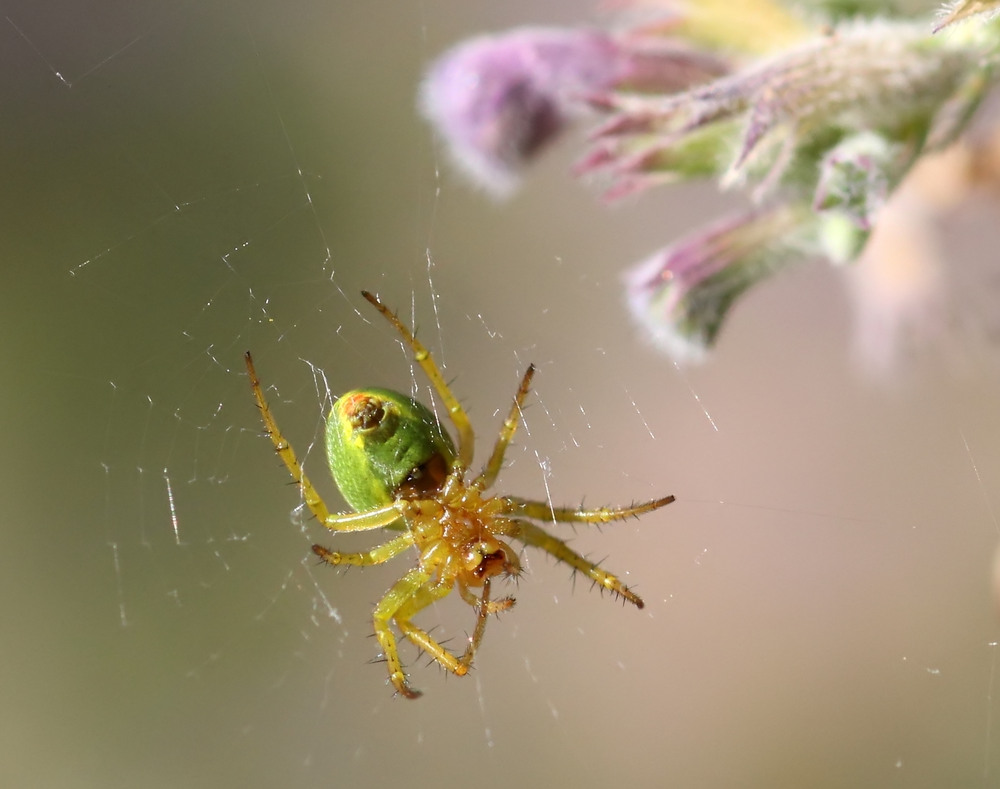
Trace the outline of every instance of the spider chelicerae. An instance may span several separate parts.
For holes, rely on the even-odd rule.
[[[467,674],[483,636],[489,616],[513,607],[514,597],[491,598],[492,579],[520,575],[521,565],[511,540],[539,548],[591,579],[594,585],[642,609],[644,601],[618,578],[571,549],[565,542],[549,534],[532,521],[604,523],[641,515],[671,503],[673,495],[625,507],[577,508],[552,506],[549,502],[486,494],[496,480],[516,428],[536,368],[528,366],[486,464],[478,474],[467,480],[473,457],[474,433],[467,414],[451,390],[430,353],[396,315],[368,291],[361,294],[396,328],[442,401],[457,434],[457,448],[442,424],[426,406],[400,393],[384,389],[352,390],[335,400],[325,428],[329,467],[342,495],[355,512],[333,515],[303,471],[290,443],[282,435],[268,405],[249,352],[245,356],[249,380],[267,432],[277,452],[300,489],[304,501],[319,523],[335,533],[386,529],[394,536],[365,553],[341,553],[316,544],[312,549],[323,562],[335,565],[376,565],[412,551],[417,561],[384,595],[373,610],[374,629],[395,691],[412,700],[422,694],[408,683],[391,625],[450,672],[460,676]],[[461,598],[476,611],[476,624],[463,654],[458,657],[412,621],[416,614],[457,587]]]

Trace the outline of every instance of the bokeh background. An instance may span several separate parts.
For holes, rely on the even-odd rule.
[[[857,363],[852,311],[841,271],[807,264],[769,282],[741,302],[708,364],[681,370],[644,343],[627,318],[619,277],[626,266],[734,203],[707,186],[661,191],[610,211],[569,175],[573,140],[540,162],[517,197],[499,205],[461,184],[414,107],[421,72],[444,47],[469,35],[525,23],[583,23],[579,4],[512,2],[63,2],[4,2],[0,30],[3,165],[0,312],[4,447],[0,504],[0,784],[13,787],[610,786],[996,786],[1000,781],[997,614],[991,591],[1000,455],[995,203],[980,199],[939,220],[952,310],[931,342],[876,376]],[[601,530],[578,528],[573,544],[633,582],[648,602],[645,611],[623,610],[541,556],[529,554],[516,609],[490,625],[472,676],[448,677],[404,646],[420,702],[392,698],[370,634],[370,607],[408,562],[341,574],[315,564],[308,545],[330,539],[294,509],[299,499],[260,431],[241,359],[252,348],[279,422],[336,509],[319,442],[326,394],[361,385],[424,386],[394,337],[357,293],[376,289],[441,357],[485,444],[492,438],[527,363],[539,364],[536,390],[500,489],[561,502],[623,503],[673,492],[679,500],[664,511]],[[468,608],[450,599],[423,614],[422,623],[460,644],[473,620]]]

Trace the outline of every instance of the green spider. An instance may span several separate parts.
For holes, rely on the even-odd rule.
[[[518,553],[507,540],[516,540],[544,551],[590,578],[598,586],[642,609],[644,601],[618,579],[530,521],[605,523],[640,515],[671,503],[673,495],[626,507],[586,509],[554,507],[549,503],[510,496],[484,496],[498,476],[507,447],[514,436],[535,369],[529,364],[485,468],[469,481],[465,480],[473,459],[474,435],[468,416],[450,389],[429,352],[400,320],[371,293],[361,294],[395,327],[441,398],[458,435],[457,447],[430,409],[401,393],[384,389],[353,390],[336,399],[326,424],[327,455],[333,477],[353,513],[331,514],[300,465],[290,444],[283,437],[270,411],[248,351],[245,356],[249,380],[266,429],[275,448],[297,485],[307,506],[322,525],[335,532],[387,529],[397,535],[365,553],[340,553],[315,544],[312,549],[326,564],[374,566],[413,549],[417,560],[414,566],[386,592],[374,610],[374,629],[395,691],[413,700],[422,694],[409,685],[390,624],[447,670],[459,676],[467,674],[483,636],[488,616],[512,608],[515,598],[490,599],[491,583],[495,576],[519,576],[521,569]],[[476,626],[461,658],[452,653],[411,621],[418,612],[450,593],[456,585],[463,600],[477,612]]]

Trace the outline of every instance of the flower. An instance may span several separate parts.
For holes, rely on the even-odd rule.
[[[701,357],[716,339],[733,303],[753,285],[791,262],[822,256],[836,264],[865,263],[889,250],[922,250],[931,258],[931,245],[911,231],[920,222],[915,201],[892,202],[908,173],[930,153],[942,150],[960,138],[992,84],[1000,52],[1000,24],[966,25],[945,35],[935,35],[928,20],[914,21],[873,0],[860,5],[831,0],[813,4],[814,19],[826,13],[826,24],[810,28],[777,0],[702,0],[692,4],[644,0],[661,15],[626,33],[525,29],[474,40],[453,50],[436,64],[424,86],[423,107],[466,170],[495,193],[509,193],[526,163],[586,108],[605,114],[574,170],[579,176],[604,177],[608,201],[674,181],[713,178],[725,189],[746,188],[755,209],[711,224],[664,248],[627,274],[628,303],[644,330],[673,356],[686,359]],[[887,327],[885,348],[895,347],[895,335],[927,318],[939,282],[932,266],[922,265],[879,274],[859,310],[868,326]],[[1000,0],[959,0],[950,4],[936,30],[976,14],[986,19],[1000,10]],[[871,240],[883,220],[888,230]],[[886,304],[886,320],[874,314]]]
[[[730,308],[745,290],[803,254],[805,245],[793,235],[803,210],[784,205],[726,218],[659,251],[629,271],[625,277],[628,304],[633,315],[655,343],[676,360],[699,361],[713,342]]]
[[[672,96],[656,97],[621,94],[601,97],[602,105],[615,113],[594,134],[603,167],[615,178],[693,167],[689,157],[669,153],[705,139],[715,142],[697,162],[731,185],[751,181],[758,183],[757,198],[781,185],[812,192],[820,175],[819,159],[849,134],[877,130],[890,142],[905,142],[915,147],[931,126],[935,113],[953,97],[982,65],[982,49],[930,39],[922,25],[868,21],[848,23],[830,33],[763,60],[736,73]],[[728,155],[719,155],[724,145]]]
[[[725,71],[723,60],[661,39],[582,29],[524,28],[499,35],[474,38],[445,53],[432,66],[423,83],[419,103],[424,114],[441,135],[457,163],[473,181],[499,197],[512,192],[522,167],[561,133],[573,119],[589,108],[586,99],[597,92],[617,89],[675,91]]]

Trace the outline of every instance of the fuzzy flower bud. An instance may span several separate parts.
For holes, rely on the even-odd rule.
[[[632,313],[657,345],[677,360],[698,360],[713,342],[731,306],[745,290],[802,254],[802,247],[794,241],[794,232],[804,210],[783,205],[729,218],[689,236],[658,252],[625,274],[627,298]]]
[[[907,153],[901,145],[891,143],[879,134],[872,132],[863,132],[846,138],[827,152],[820,163],[819,180],[814,199],[814,210],[821,212],[835,212],[843,215],[859,228],[866,231],[872,228],[875,217],[888,198],[891,186],[897,182],[908,161]]]
[[[419,102],[423,113],[445,140],[457,162],[475,182],[499,196],[507,195],[516,185],[520,168],[563,131],[572,119],[587,108],[585,99],[594,93],[617,89],[648,90],[670,93],[724,72],[723,61],[658,39],[617,35],[596,30],[526,28],[499,35],[474,38],[445,53],[433,65],[425,78]]]
[[[779,0],[646,0],[656,10],[648,23],[627,35],[587,31],[528,29],[472,40],[442,57],[430,72],[423,89],[422,106],[458,160],[485,187],[499,195],[512,189],[523,166],[585,108],[604,113],[607,119],[590,135],[589,148],[576,166],[577,174],[607,176],[609,200],[664,183],[715,177],[726,188],[747,186],[754,204],[767,207],[711,225],[667,247],[627,274],[630,308],[657,343],[676,358],[698,357],[712,344],[734,300],[755,283],[791,262],[822,255],[837,263],[848,263],[906,245],[887,245],[876,229],[881,221],[905,230],[914,224],[892,219],[912,210],[905,202],[892,209],[894,195],[914,165],[959,139],[995,81],[1000,52],[1000,24],[969,24],[935,37],[927,20],[891,19],[894,9],[876,0],[812,0],[813,16],[790,15]],[[948,5],[937,29],[974,16],[987,19],[1000,12],[1000,0],[957,0]],[[711,55],[670,45],[667,34],[742,60],[738,71],[730,71]],[[915,305],[925,288],[913,287],[896,300],[896,315],[924,315]],[[811,29],[805,21],[823,16],[828,24]]]
[[[971,74],[983,66],[983,50],[977,46],[951,45],[942,39],[930,39],[923,25],[866,21],[844,25],[832,33],[800,45],[732,75],[677,95],[657,98],[626,95],[604,98],[604,105],[617,113],[595,134],[611,176],[634,177],[638,160],[653,168],[666,159],[662,153],[713,127],[728,133],[738,128],[729,158],[717,159],[716,170],[729,185],[750,179],[758,181],[757,197],[784,184],[812,192],[818,176],[815,158],[848,134],[877,128],[898,141],[916,141],[932,122],[934,114],[966,84]]]

